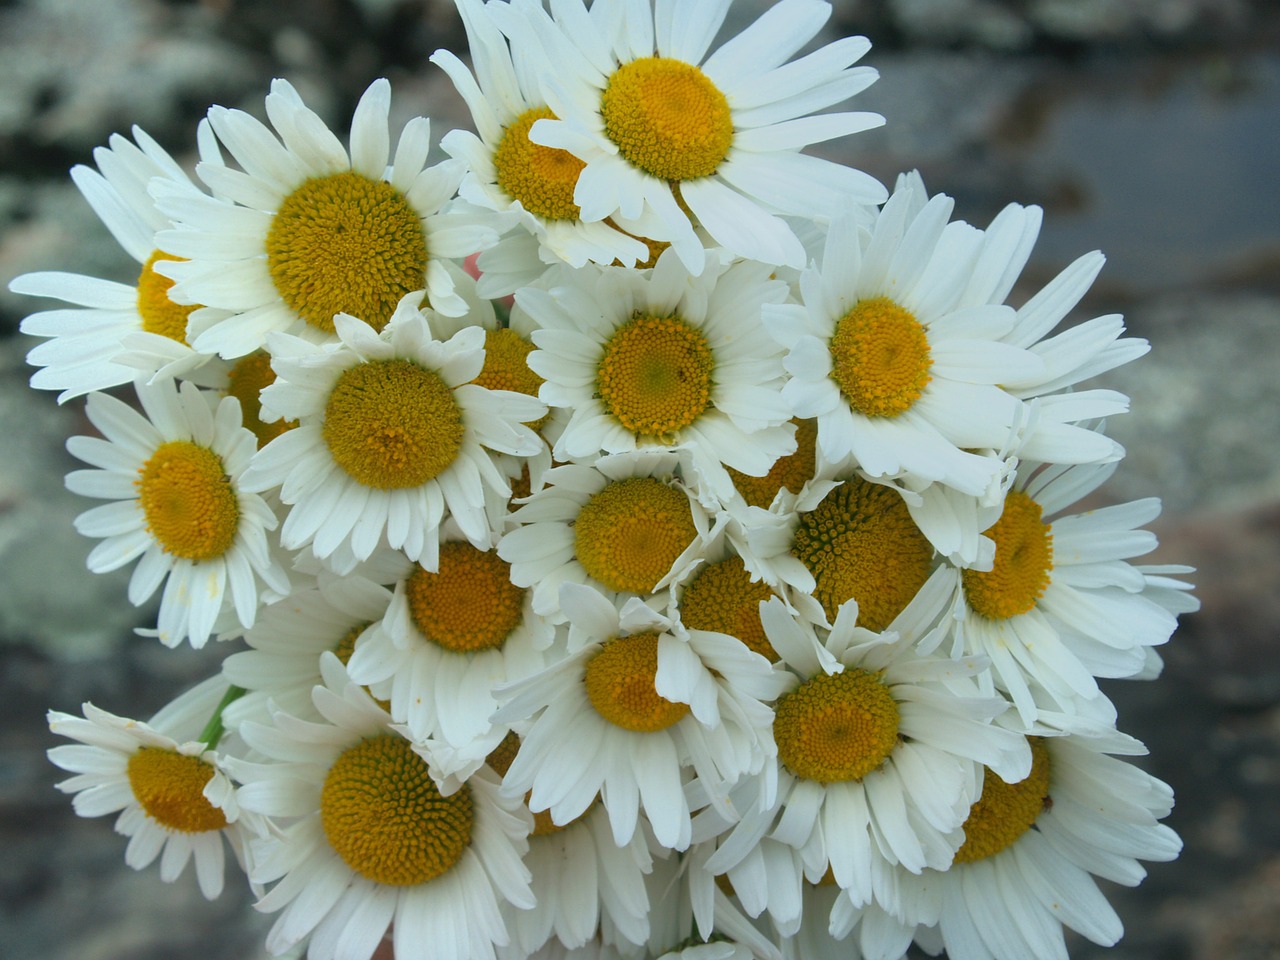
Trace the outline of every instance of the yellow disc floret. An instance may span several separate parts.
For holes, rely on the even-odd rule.
[[[127,761],[127,775],[132,792],[146,814],[153,820],[169,830],[187,833],[198,833],[221,829],[227,826],[227,821],[222,811],[210,803],[202,793],[215,772],[213,767],[198,757],[180,754],[172,750],[153,747],[140,747]]]
[[[529,212],[546,220],[577,220],[581,210],[573,201],[576,183],[585,163],[567,151],[533,143],[528,136],[532,124],[541,119],[557,119],[549,107],[531,108],[519,115],[505,129],[492,158],[498,185]]]
[[[405,886],[426,883],[443,875],[459,862],[471,843],[474,813],[470,788],[465,785],[448,797],[442,796],[430,776],[426,762],[413,752],[408,741],[398,735],[388,734],[366,739],[345,750],[330,768],[322,788],[320,808],[322,827],[330,845],[355,873],[378,884]]]
[[[137,282],[137,309],[142,321],[142,329],[147,332],[164,336],[185,345],[188,318],[191,312],[198,309],[198,305],[184,305],[173,302],[168,294],[175,281],[156,272],[153,267],[157,261],[164,260],[180,261],[185,259],[155,250],[143,266]]]
[[[779,759],[797,777],[824,783],[858,781],[879,767],[898,743],[899,711],[893,696],[878,674],[854,668],[835,674],[817,674],[778,700],[773,728]]]
[[[147,529],[165,551],[177,557],[198,562],[220,558],[233,546],[239,525],[240,513],[238,500],[221,458],[212,450],[189,441],[170,441],[160,445],[140,469],[136,485]]]
[[[963,826],[966,839],[955,855],[954,862],[958,864],[974,862],[997,854],[1017,841],[1035,822],[1041,813],[1050,805],[1050,759],[1048,749],[1043,738],[1028,738],[1033,759],[1032,770],[1026,779],[1010,785],[985,767],[981,798],[971,806],[969,815]]]
[[[752,582],[741,557],[732,556],[723,561],[704,566],[686,587],[679,603],[681,620],[687,628],[727,634],[740,640],[754,652],[776,662],[778,657],[768,640],[760,618],[759,603],[775,595],[763,581]]]
[[[924,328],[914,315],[886,296],[859,301],[849,313],[837,321],[830,343],[833,377],[853,410],[870,417],[896,417],[909,409],[919,399],[930,380],[931,352]]]
[[[795,453],[779,458],[764,477],[751,477],[732,468],[726,468],[737,490],[749,505],[768,509],[779,491],[784,488],[793,494],[799,494],[805,483],[814,477],[816,470],[816,447],[817,419],[795,420],[797,449]]]
[[[647,594],[665,577],[679,557],[697,536],[689,500],[684,493],[653,477],[631,477],[610,484],[590,498],[580,511],[574,527],[576,557],[591,577],[613,590]]]
[[[661,317],[638,314],[617,329],[605,344],[597,369],[597,393],[606,412],[635,434],[665,439],[698,419],[710,402],[714,361],[709,345],[700,331],[678,317]]]
[[[509,327],[485,331],[485,358],[481,373],[471,382],[492,390],[506,390],[537,397],[544,380],[528,366],[527,357],[535,348],[531,342]],[[546,417],[530,422],[534,429],[539,429]]]
[[[1024,492],[1013,490],[1007,494],[1000,519],[984,533],[996,543],[994,566],[989,572],[963,570],[962,579],[967,601],[973,610],[988,619],[1001,620],[1029,612],[1050,583],[1053,560],[1051,525],[1042,523],[1042,507]]]
[[[791,552],[813,573],[816,584],[813,594],[822,605],[828,619],[833,621],[841,605],[852,598],[859,604],[858,625],[877,631],[885,629],[913,598],[931,573],[932,547],[911,518],[902,496],[891,488],[854,477],[830,492],[813,511],[800,514]]]
[[[733,142],[733,121],[727,98],[698,67],[680,60],[657,57],[646,57],[622,65],[609,78],[600,101],[606,136],[618,147],[620,154],[634,166],[659,179],[675,182],[712,175],[725,158]]]
[[[270,355],[264,351],[258,351],[247,355],[236,362],[228,374],[227,393],[240,401],[243,425],[256,435],[259,449],[276,437],[297,425],[297,421],[278,420],[265,423],[261,418],[261,390],[275,382],[276,376],[270,364]]]
[[[647,632],[608,640],[587,663],[584,680],[588,697],[595,710],[605,719],[617,726],[630,731],[650,733],[666,729],[678,722],[689,713],[689,705],[667,700],[658,694],[655,687],[659,633]]]
[[[464,430],[461,411],[451,390],[438,373],[405,358],[362,362],[341,373],[326,403],[323,436],[336,463],[362,485],[380,489],[414,488],[439,475],[453,463],[461,449]]]
[[[307,179],[282,201],[266,237],[267,269],[276,289],[287,306],[314,327],[332,334],[334,314],[346,312],[381,330],[404,295],[424,288],[428,253],[421,218],[403,194],[387,183],[347,171]]]
[[[419,565],[406,582],[405,591],[411,617],[416,627],[427,639],[452,652],[467,653],[500,648],[521,621],[525,590],[510,583],[510,564],[491,551],[481,551],[465,541],[444,543],[440,548],[438,572],[430,572]]]

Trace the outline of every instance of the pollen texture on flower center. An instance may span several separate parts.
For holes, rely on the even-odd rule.
[[[714,362],[709,345],[701,332],[678,317],[659,317],[639,314],[619,327],[605,345],[597,370],[597,391],[605,410],[636,435],[663,438],[693,423],[705,410],[710,400]]]
[[[590,702],[599,714],[614,725],[636,732],[657,732],[672,726],[689,713],[689,705],[666,700],[658,694],[655,687],[659,635],[655,633],[641,633],[609,640],[587,663],[584,681]]]
[[[780,457],[764,477],[755,477],[744,474],[732,468],[727,468],[735,487],[749,505],[768,509],[780,490],[786,489],[793,494],[799,494],[805,484],[815,476],[817,419],[795,419],[797,450],[792,454]]]
[[[773,728],[781,762],[798,777],[824,783],[856,781],[877,769],[890,754],[898,742],[899,712],[891,693],[878,675],[859,669],[847,669],[840,673],[815,675],[778,701]]]
[[[971,863],[997,854],[1017,841],[1034,823],[1049,803],[1050,779],[1050,759],[1048,749],[1043,738],[1029,738],[1033,760],[1032,769],[1027,778],[1014,784],[1008,784],[988,768],[984,768],[983,790],[979,800],[973,804],[963,827],[966,839],[955,855],[954,863]]]
[[[963,571],[962,580],[967,601],[973,610],[988,619],[1001,620],[1029,612],[1050,583],[1053,559],[1051,526],[1042,523],[1042,507],[1022,491],[1012,490],[1007,493],[1000,519],[984,533],[996,543],[994,566],[990,571]]]
[[[414,488],[439,475],[453,463],[461,448],[464,431],[461,412],[448,385],[439,374],[406,359],[397,358],[357,364],[341,373],[326,404],[323,436],[335,461],[354,479],[366,486],[382,489]]]
[[[287,196],[276,213],[266,238],[267,268],[276,289],[286,304],[309,324],[328,333],[334,332],[333,316],[338,313],[350,313],[377,329],[384,327],[402,296],[424,288],[428,253],[421,218],[403,195],[388,183],[347,171],[308,179]]]
[[[243,424],[255,434],[260,448],[296,425],[296,421],[279,420],[266,422],[261,419],[261,390],[275,382],[276,376],[270,365],[270,355],[264,351],[256,351],[241,358],[234,364],[228,374],[227,394],[237,398],[241,406]]]
[[[645,594],[651,592],[697,535],[688,498],[680,491],[653,477],[633,477],[612,483],[591,497],[580,511],[574,527],[576,557],[589,575],[610,589]]]
[[[186,755],[162,748],[142,747],[130,756],[127,766],[127,774],[132,792],[147,815],[162,826],[179,832],[198,833],[221,829],[227,826],[227,821],[222,811],[205,798],[203,791],[214,775],[214,768],[198,757]]]
[[[687,628],[727,634],[738,639],[754,652],[776,662],[778,658],[765,633],[759,611],[759,603],[775,595],[763,581],[752,581],[741,557],[732,556],[721,562],[705,565],[687,585],[680,600],[679,607],[682,622]]]
[[[498,185],[529,212],[547,220],[577,220],[581,211],[573,201],[575,186],[585,163],[567,151],[533,143],[528,136],[532,124],[541,119],[555,119],[555,114],[545,106],[528,110],[516,117],[505,129],[493,156]]]
[[[351,870],[376,883],[394,886],[420,885],[443,875],[459,862],[471,843],[474,816],[472,796],[466,784],[449,797],[442,796],[429,775],[427,763],[412,750],[408,741],[394,734],[368,738],[345,750],[334,763],[325,778],[321,796],[321,823],[329,843]]]
[[[465,541],[444,543],[440,549],[438,572],[430,572],[419,566],[407,580],[405,590],[413,623],[427,639],[452,652],[467,653],[499,648],[521,621],[525,590],[510,583],[510,564],[491,551],[481,551]]]
[[[646,57],[622,65],[609,78],[600,103],[606,136],[618,147],[620,154],[638,169],[665,181],[680,181],[713,175],[733,144],[733,121],[726,97],[697,66],[679,60],[656,57]]]
[[[178,557],[199,562],[222,557],[232,547],[239,526],[240,512],[237,497],[220,457],[212,450],[189,441],[170,441],[160,445],[141,468],[136,483],[140,505],[144,513],[147,529],[165,551]]]
[[[905,412],[919,399],[930,379],[931,352],[923,326],[911,313],[887,297],[878,297],[858,302],[850,312],[837,321],[830,343],[832,376],[853,409],[869,417],[895,417]]]
[[[157,261],[184,259],[158,251],[153,252],[143,266],[137,282],[137,307],[144,331],[161,335],[180,343],[186,344],[186,331],[189,314],[199,306],[173,303],[168,294],[175,281],[156,272],[154,266]]]

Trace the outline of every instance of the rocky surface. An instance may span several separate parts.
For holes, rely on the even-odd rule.
[[[877,44],[867,59],[883,76],[855,105],[890,117],[888,126],[826,149],[890,182],[899,170],[918,166],[930,187],[957,197],[957,215],[981,225],[1010,200],[1045,206],[1046,225],[1018,298],[1089,249],[1103,248],[1110,264],[1078,316],[1123,311],[1132,334],[1152,341],[1152,354],[1105,380],[1133,397],[1133,411],[1107,425],[1130,453],[1104,494],[1117,501],[1159,494],[1165,503],[1157,562],[1192,563],[1204,609],[1188,618],[1166,651],[1166,674],[1155,684],[1111,684],[1124,729],[1150,744],[1149,769],[1174,785],[1179,802],[1170,822],[1187,844],[1179,862],[1155,865],[1141,888],[1110,891],[1129,932],[1112,951],[1073,940],[1072,957],[1121,960],[1253,960],[1280,956],[1280,827],[1274,815],[1280,767],[1280,390],[1273,372],[1280,341],[1280,189],[1280,16],[1268,0],[838,0],[830,33],[866,32]],[[0,687],[0,938],[6,960],[82,960],[261,957],[265,924],[240,884],[206,904],[189,875],[169,886],[123,865],[123,844],[105,820],[79,820],[53,786],[45,710],[74,710],[85,700],[143,716],[216,666],[220,651],[170,653],[129,633],[148,616],[124,602],[125,574],[94,578],[82,569],[89,544],[73,534],[70,521],[86,505],[62,490],[66,435],[85,429],[77,408],[26,388],[17,321],[36,306],[0,290]],[[132,281],[136,266],[116,249],[65,175],[111,133],[138,122],[177,154],[190,153],[196,120],[211,101],[258,110],[270,76],[288,75],[319,111],[342,123],[368,79],[391,77],[398,120],[427,112],[439,134],[466,121],[451,87],[425,59],[437,47],[463,48],[455,14],[442,0],[201,0],[20,0],[0,7],[0,285],[30,269],[66,269]],[[738,0],[734,25],[747,23],[769,0]]]

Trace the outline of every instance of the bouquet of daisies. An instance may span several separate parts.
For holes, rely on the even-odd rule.
[[[133,564],[129,601],[161,600],[153,637],[166,646],[224,644],[222,670],[144,721],[84,705],[82,716],[51,712],[52,730],[77,742],[50,750],[80,815],[116,814],[128,864],[174,881],[190,862],[206,897],[223,889],[227,849],[275,921],[266,946],[320,960],[367,960],[379,949],[401,960],[900,958],[911,946],[968,960],[1065,957],[1063,926],[1110,945],[1122,930],[1094,877],[1130,884],[1179,851],[1168,787],[1126,761],[1144,748],[1122,732],[1096,678],[1154,678],[1177,615],[1194,608],[1181,567],[1142,565],[1158,500],[1083,508],[1124,456],[1101,423],[1128,408],[1124,394],[1080,385],[1147,352],[1113,314],[1059,329],[1103,265],[1087,253],[1018,307],[1006,302],[1041,226],[1038,207],[1009,205],[984,230],[952,218],[952,201],[905,173],[889,191],[866,173],[801,151],[882,124],[880,115],[832,110],[875,81],[865,38],[844,38],[797,57],[832,13],[822,0],[781,0],[742,32],[716,46],[728,0],[457,0],[470,43],[470,67],[448,50],[433,55],[469,107],[476,131],[448,131],[436,164],[426,117],[390,137],[388,82],[375,81],[360,98],[345,143],[280,79],[265,99],[266,120],[215,106],[198,128],[194,178],[141,130],[115,137],[71,177],[140,270],[136,286],[65,273],[28,273],[12,289],[70,304],[26,317],[36,387],[80,398],[98,435],[73,437],[70,489],[101,502],[77,518],[99,573]]]

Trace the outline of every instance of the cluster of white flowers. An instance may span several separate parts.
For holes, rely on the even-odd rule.
[[[1065,958],[1063,926],[1110,945],[1122,930],[1093,877],[1135,885],[1149,862],[1177,856],[1167,786],[1119,758],[1144,752],[1122,733],[1096,678],[1154,678],[1177,615],[1194,608],[1181,568],[1131,563],[1152,550],[1156,499],[1073,512],[1124,456],[1100,423],[1128,406],[1122,393],[1079,385],[1146,352],[1113,315],[1059,328],[1103,265],[1087,253],[1019,307],[1006,302],[1040,230],[1040,209],[1011,204],[985,230],[952,219],[952,201],[905,173],[890,192],[865,173],[800,151],[883,123],[878,114],[829,111],[873,82],[865,38],[840,39],[798,57],[831,16],[822,0],[781,0],[738,35],[714,46],[731,0],[456,1],[470,41],[471,67],[446,50],[433,55],[469,106],[477,132],[449,131],[434,166],[427,118],[389,136],[390,85],[377,80],[360,98],[345,145],[282,79],[265,99],[266,122],[217,106],[200,125],[194,179],[142,130],[114,138],[71,175],[112,234],[142,266],[136,287],[62,272],[27,274],[12,289],[71,304],[27,317],[35,386],[81,397],[100,436],[73,438],[72,490],[105,501],[77,518],[96,572],[135,562],[128,599],[141,605],[163,587],[154,635],[164,645],[226,643],[223,670],[144,723],[85,705],[83,717],[51,713],[53,731],[80,742],[49,752],[83,816],[118,812],[129,864],[175,879],[191,858],[206,896],[222,890],[225,839],[275,922],[267,947],[320,960],[368,960],[386,939],[398,960],[685,958],[689,960],[898,960],[913,943],[960,960]],[[100,391],[133,389],[137,406]]]

